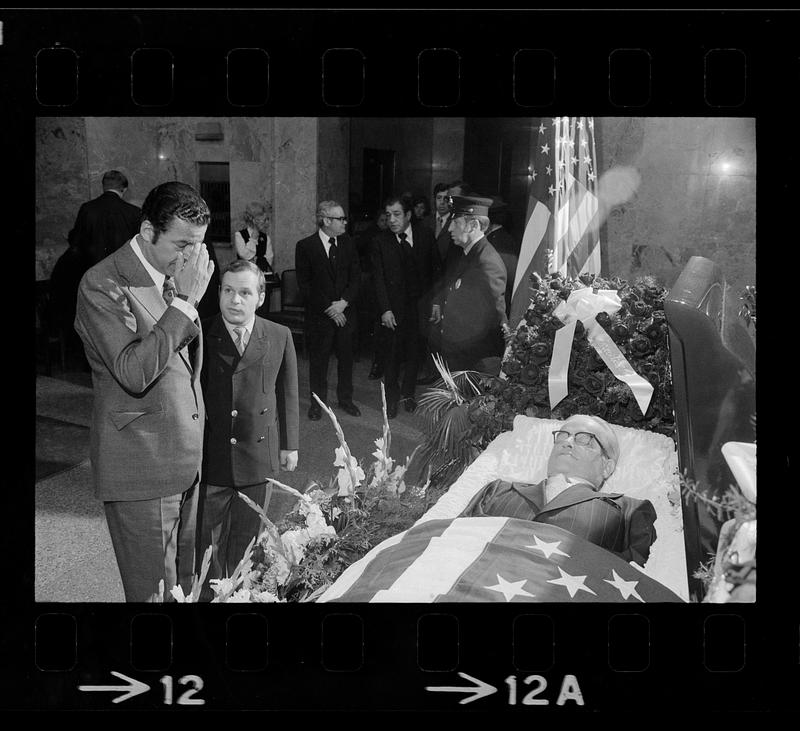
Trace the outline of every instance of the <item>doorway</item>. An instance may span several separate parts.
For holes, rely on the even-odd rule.
[[[211,211],[211,221],[205,238],[216,245],[231,246],[230,186],[229,162],[198,162],[198,173],[200,194],[207,203]]]
[[[362,199],[364,210],[371,218],[384,201],[393,192],[395,180],[396,153],[394,150],[370,148],[363,148],[363,182]]]

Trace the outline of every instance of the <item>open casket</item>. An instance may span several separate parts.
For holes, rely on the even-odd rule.
[[[460,517],[468,503],[485,485],[496,479],[536,482],[544,478],[556,420],[517,415],[513,430],[499,435],[412,528],[381,543],[347,569],[317,601],[388,602],[531,601],[537,602],[614,601],[659,602],[698,600],[703,592],[693,574],[715,549],[720,523],[695,501],[682,501],[679,471],[695,479],[708,492],[718,492],[734,482],[719,448],[727,441],[752,438],[751,415],[755,413],[754,384],[748,358],[749,334],[732,345],[727,334],[736,330],[725,319],[725,289],[721,274],[711,261],[694,256],[671,291],[665,305],[669,329],[677,439],[647,431],[612,424],[621,445],[618,467],[601,490],[650,500],[656,511],[656,538],[643,569],[558,527],[524,520],[489,517]]]

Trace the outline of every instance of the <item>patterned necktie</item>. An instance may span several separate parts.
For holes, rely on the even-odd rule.
[[[171,277],[166,277],[164,281],[162,292],[163,299],[168,306],[173,300],[175,296],[176,292],[176,288],[174,282]]]
[[[336,265],[337,247],[336,238],[332,236],[329,240],[330,247],[329,250],[329,259],[332,267],[335,271]]]
[[[232,329],[236,335],[236,339],[235,344],[238,351],[240,355],[242,355],[246,346],[244,340],[245,328],[241,327],[236,327]]]
[[[436,231],[436,237],[437,239],[442,230],[444,220],[442,216],[438,215],[437,214]]]

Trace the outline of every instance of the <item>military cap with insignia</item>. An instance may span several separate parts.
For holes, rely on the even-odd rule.
[[[451,207],[454,215],[465,214],[481,216],[488,216],[488,211],[492,204],[492,199],[475,196],[451,196]]]

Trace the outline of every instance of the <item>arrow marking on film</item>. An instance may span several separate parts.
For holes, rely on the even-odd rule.
[[[150,686],[116,671],[111,671],[111,674],[126,682],[126,685],[81,685],[77,687],[81,691],[88,691],[92,692],[103,691],[124,691],[124,694],[112,699],[112,703],[119,703],[149,690]]]
[[[465,686],[426,686],[425,690],[437,692],[462,692],[472,693],[471,697],[465,697],[458,702],[462,705],[497,692],[497,688],[465,673],[459,672],[459,676],[473,683],[473,687]]]

